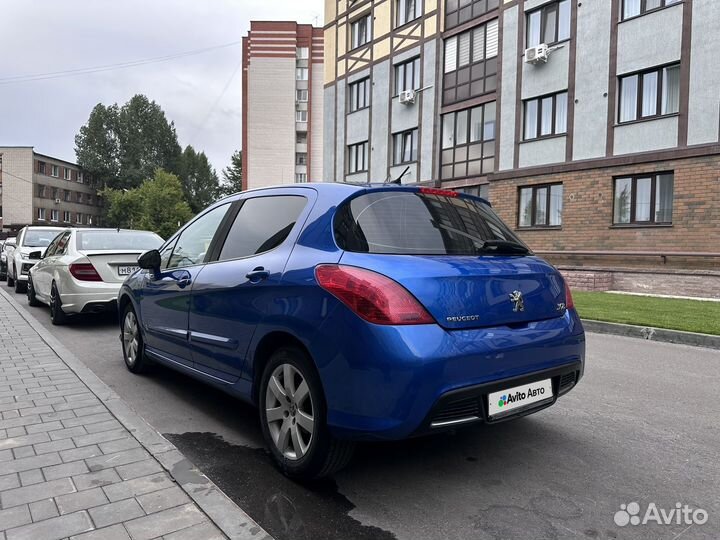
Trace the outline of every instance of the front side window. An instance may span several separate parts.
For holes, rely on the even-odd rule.
[[[358,81],[353,82],[349,84],[349,109],[351,113],[368,107],[370,103],[370,82],[369,78],[365,78]]]
[[[230,230],[220,253],[219,260],[226,260],[257,255],[271,250],[281,245],[289,235],[307,203],[306,197],[290,195],[259,197],[246,200],[243,204]]]
[[[393,147],[394,155],[393,164],[396,165],[413,162],[417,160],[418,130],[416,129],[410,130],[393,135]]]
[[[673,65],[624,76],[619,78],[619,105],[618,109],[619,123],[672,114],[679,112],[680,74],[680,64]]]
[[[478,200],[461,197],[454,193],[449,195],[427,191],[373,191],[352,199],[339,207],[334,222],[335,239],[342,250],[363,253],[426,255],[479,255],[486,241],[509,241],[523,245],[488,205]]]
[[[409,90],[416,90],[420,88],[420,58],[416,58],[411,60],[395,65],[395,96],[399,95],[401,92]]]
[[[672,224],[672,217],[674,190],[674,173],[661,173],[659,174],[641,175],[616,178],[614,182],[614,214],[613,223],[618,225],[629,224]]]
[[[520,188],[519,194],[518,227],[554,227],[562,225],[563,197],[563,184],[554,184],[552,185],[543,185]]]
[[[409,22],[414,20],[422,15],[422,6],[423,0],[396,0],[396,26],[401,26]]]
[[[230,205],[226,204],[217,207],[198,218],[184,229],[175,246],[167,266],[169,268],[185,267],[203,263],[211,243]]]
[[[534,47],[543,43],[550,45],[566,40],[570,38],[570,33],[571,7],[570,0],[563,0],[548,4],[527,14],[527,34],[526,39],[527,47]]]
[[[352,174],[360,172],[364,172],[368,170],[368,141],[348,146],[348,173]]]
[[[496,102],[492,102],[470,109],[444,115],[442,119],[442,126],[441,175],[442,179],[473,177],[487,174],[493,171],[495,151],[495,130]]]
[[[351,23],[351,50],[362,46],[370,42],[372,38],[372,14],[368,14]]]
[[[446,13],[446,22],[445,27],[448,29],[458,26],[493,10],[499,8],[500,0],[446,0],[445,15]]]
[[[486,24],[445,40],[445,49],[443,87],[443,104],[450,104],[497,90],[498,23],[497,19]]]
[[[680,2],[683,0],[622,0],[622,18],[623,20],[637,16],[663,7],[672,5]]]
[[[524,101],[524,120],[525,124],[524,135],[524,140],[530,140],[542,137],[567,133],[567,91]]]

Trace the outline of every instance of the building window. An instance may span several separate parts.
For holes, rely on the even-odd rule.
[[[530,140],[542,137],[560,134],[565,134],[567,131],[567,91],[555,94],[536,98],[524,101],[524,120],[525,124],[524,135],[524,140]]]
[[[396,165],[413,162],[417,160],[418,130],[417,128],[399,133],[393,135],[393,164]]]
[[[70,223],[71,221],[71,213],[68,211],[64,211],[63,214],[63,221],[66,223]]]
[[[543,185],[521,188],[519,194],[518,227],[554,227],[562,225],[563,196],[563,185],[559,184],[547,185]]]
[[[295,182],[298,183],[302,183],[307,182],[307,174],[305,173],[296,173],[295,176]]]
[[[422,15],[422,6],[423,0],[396,0],[396,26],[398,27],[414,20]]]
[[[296,143],[299,144],[307,144],[307,132],[296,132]]]
[[[93,216],[89,214],[87,216],[87,223],[88,225],[92,225],[93,223]]]
[[[44,221],[46,218],[46,210],[43,208],[38,208],[37,211],[37,217],[39,221]]]
[[[60,169],[59,166],[55,165],[51,165],[51,176],[55,177],[59,177],[60,172],[59,174]]]
[[[680,77],[680,68],[679,64],[650,70],[625,76],[619,78],[619,123],[633,121],[642,118],[648,118],[677,113],[679,109]]]
[[[534,47],[543,43],[550,45],[566,40],[570,38],[570,33],[571,7],[570,0],[563,0],[547,4],[527,14],[527,47]]]
[[[76,215],[76,223],[78,224],[82,224],[82,214],[78,212]]]
[[[444,76],[443,81],[443,104],[451,104],[497,90],[498,21],[494,20],[486,24],[445,40]]]
[[[71,178],[71,169],[70,169],[66,167],[64,169],[64,179],[66,180],[70,180]]]
[[[53,222],[58,222],[59,220],[59,211],[55,209],[52,209],[50,213],[52,223]]]
[[[299,102],[308,102],[309,96],[309,91],[305,89],[299,89],[301,90],[296,90],[296,101]]]
[[[296,80],[301,81],[307,81],[309,76],[309,68],[296,68]]]
[[[37,190],[37,196],[41,198],[44,198],[46,193],[44,185],[39,185],[38,183]]]
[[[672,223],[674,180],[673,172],[615,178],[614,185],[614,214],[613,223],[621,225],[626,224],[668,224]]]
[[[82,203],[84,202],[84,198],[83,193],[79,192],[77,194],[77,201],[78,203]]]
[[[60,190],[57,188],[53,188],[52,191],[52,198],[59,201],[60,197]]]
[[[309,47],[298,47],[296,50],[296,55],[297,59],[308,59],[309,57]]]
[[[446,15],[446,28],[448,29],[465,23],[488,12],[498,8],[499,4],[499,0],[446,0],[446,7],[445,11]]]
[[[41,174],[45,175],[46,173],[46,163],[42,161],[38,161],[38,173]]]
[[[470,109],[444,115],[442,122],[441,178],[444,179],[481,176],[492,172],[494,167],[495,145],[495,130],[496,102],[492,102]]]
[[[683,0],[623,0],[622,17],[623,20],[630,18],[667,6],[679,3]]]
[[[351,174],[368,171],[368,141],[348,146],[348,173]]]
[[[370,103],[370,81],[368,77],[349,84],[349,110],[351,113],[368,107]]]
[[[307,165],[307,153],[296,153],[296,165]]]
[[[399,95],[401,92],[409,90],[416,90],[420,88],[420,57],[395,65],[395,96]]]
[[[70,202],[72,193],[70,191],[66,190],[64,192],[64,199],[66,202]]]
[[[304,110],[302,111],[296,111],[296,122],[307,122],[308,120],[308,111]]]
[[[84,179],[84,174],[82,171],[78,171],[77,176],[77,182],[79,183],[83,183]]]
[[[372,14],[367,14],[351,23],[351,50],[362,46],[370,42],[372,38]]]

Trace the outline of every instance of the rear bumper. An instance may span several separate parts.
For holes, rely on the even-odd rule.
[[[64,283],[60,292],[62,303],[62,308],[64,312],[69,314],[76,313],[93,313],[110,310],[116,310],[118,294],[122,283],[89,282],[81,284],[73,279],[71,283]]]
[[[581,322],[573,309],[562,316],[513,328],[506,326],[467,330],[446,330],[436,325],[389,327],[364,323],[343,307],[334,311],[321,327],[311,346],[311,353],[317,362],[327,401],[329,426],[337,437],[355,439],[400,439],[456,426],[450,424],[431,426],[438,417],[463,421],[456,424],[491,421],[487,414],[487,394],[525,382],[553,378],[553,400],[512,416],[532,413],[551,405],[579,381],[584,372],[585,338]],[[561,377],[574,372],[575,381],[570,385],[561,386]],[[452,406],[458,407],[459,415],[453,416]]]

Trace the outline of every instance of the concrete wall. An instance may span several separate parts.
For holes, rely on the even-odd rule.
[[[519,163],[520,167],[526,167],[547,164],[565,162],[566,140],[565,135],[560,137],[544,138],[536,140],[522,142],[519,146]]]
[[[248,71],[248,143],[249,165],[248,176],[250,189],[274,185],[294,183],[296,126],[295,121],[295,58],[252,58]]]
[[[500,136],[496,150],[499,154],[499,170],[505,170],[512,169],[514,160],[515,119],[516,103],[517,59],[520,52],[517,47],[518,21],[518,6],[513,6],[503,11],[500,24],[503,28],[503,42],[499,44],[502,49],[502,86],[500,90],[501,97],[500,116]]]
[[[565,42],[562,48],[552,52],[547,63],[542,63],[534,65],[523,62],[522,65],[523,74],[522,79],[522,90],[521,92],[523,100],[547,94],[568,90],[569,47],[569,43]]]
[[[682,2],[674,6],[622,22],[618,26],[617,57],[617,74],[623,74],[668,63],[679,61],[681,57],[682,17]]]
[[[678,139],[678,116],[672,116],[641,122],[615,126],[614,151],[616,155],[650,151],[676,147]]]
[[[33,151],[31,147],[19,148],[7,148],[0,147],[3,163],[2,186],[3,228],[13,225],[25,225],[31,223],[34,217],[32,201],[33,195]]]
[[[335,162],[335,153],[336,149],[334,143],[336,136],[335,130],[336,126],[335,101],[336,85],[332,85],[325,89],[323,95],[324,102],[323,103],[324,116],[323,123],[324,142],[323,165],[323,181],[328,182],[336,181]]]
[[[376,181],[384,181],[388,173],[388,144],[390,127],[388,102],[391,92],[391,70],[390,61],[388,60],[374,66],[372,80],[373,85],[372,90],[371,106],[372,124],[371,142],[370,177]]]
[[[420,168],[417,178],[421,181],[426,181],[435,178],[436,174],[433,168],[435,151],[434,147],[435,127],[436,112],[435,101],[435,93],[438,88],[438,81],[436,81],[436,68],[437,42],[432,41],[425,44],[423,52],[423,86],[431,86],[433,87],[423,92],[420,99],[421,107],[421,116],[423,128],[420,134],[420,144],[418,150],[418,155],[420,162]]]
[[[720,31],[717,26],[720,21],[720,2],[716,0],[693,0],[692,37],[692,48],[690,72],[688,128],[688,145],[718,142],[720,138],[719,128],[720,124],[720,66],[718,62],[718,51],[720,51]]]

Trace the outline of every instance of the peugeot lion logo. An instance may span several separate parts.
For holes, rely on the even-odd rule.
[[[509,294],[509,298],[514,305],[513,312],[524,312],[524,301],[522,291],[516,290]]]

